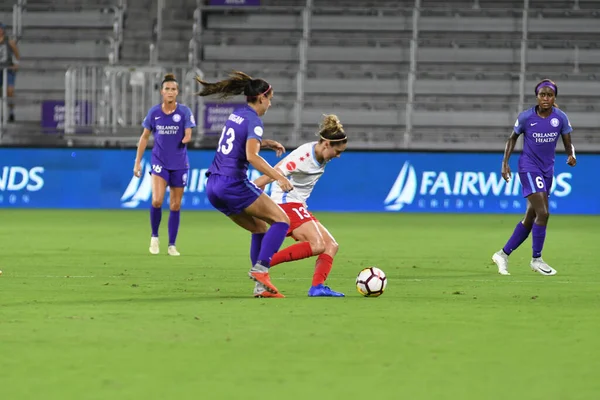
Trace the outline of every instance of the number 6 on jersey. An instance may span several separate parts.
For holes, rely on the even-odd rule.
[[[544,187],[544,182],[542,177],[541,176],[537,176],[535,179],[535,182],[537,186],[539,189],[543,189]]]
[[[234,129],[230,127],[231,128],[223,127],[222,134],[219,140],[219,144],[217,150],[219,152],[225,155],[229,154],[233,148],[233,143],[235,139],[235,133]],[[225,141],[224,145],[223,143],[224,139]],[[226,135],[228,137],[225,139]]]

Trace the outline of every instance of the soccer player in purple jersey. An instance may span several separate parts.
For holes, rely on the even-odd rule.
[[[533,270],[545,276],[555,275],[557,271],[548,265],[541,257],[546,234],[546,230],[549,214],[548,197],[552,186],[555,160],[555,151],[559,135],[561,136],[568,157],[567,165],[576,166],[576,160],[570,134],[573,130],[566,114],[556,107],[555,101],[558,91],[557,85],[549,79],[544,79],[536,85],[535,90],[538,105],[520,113],[514,127],[514,131],[506,142],[501,174],[507,182],[511,179],[511,172],[508,162],[519,136],[523,136],[524,144],[522,153],[519,159],[518,168],[519,177],[522,185],[523,196],[527,199],[527,209],[524,219],[518,223],[512,235],[504,247],[491,257],[496,264],[501,275],[511,275],[508,271],[508,257],[532,232],[532,245],[533,255],[530,265]]]
[[[249,181],[247,174],[249,164],[278,183],[282,190],[288,192],[294,188],[286,177],[267,163],[259,154],[261,147],[275,149],[280,156],[285,150],[281,144],[272,140],[263,139],[264,128],[261,118],[267,111],[271,104],[274,89],[263,79],[254,79],[242,72],[233,71],[228,79],[213,83],[209,83],[197,78],[203,88],[198,95],[205,96],[216,94],[223,98],[241,94],[246,96],[247,105],[235,110],[229,117],[222,131],[213,162],[207,172],[206,193],[211,204],[238,225],[252,233],[250,256],[252,264],[249,274],[250,278],[264,287],[264,297],[284,297],[270,281],[269,272],[271,259],[281,246],[286,236],[290,222],[286,214],[275,202],[253,183]]]
[[[190,142],[192,135],[192,130],[196,125],[193,114],[187,106],[177,103],[176,98],[179,92],[177,80],[173,74],[166,74],[161,84],[162,103],[152,107],[143,121],[142,125],[144,129],[138,144],[136,158],[134,166],[134,175],[139,178],[141,174],[141,162],[150,134],[154,134],[154,144],[151,157],[152,193],[152,202],[150,210],[151,234],[151,240],[149,250],[151,254],[159,254],[159,244],[158,233],[162,215],[162,205],[168,185],[170,189],[170,214],[168,224],[168,231],[169,239],[168,254],[172,256],[180,256],[175,245],[180,222],[180,207],[189,172],[189,164],[186,144]]]

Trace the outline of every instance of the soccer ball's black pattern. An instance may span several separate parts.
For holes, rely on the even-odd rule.
[[[356,286],[359,293],[366,297],[378,297],[384,292],[387,284],[387,278],[383,271],[376,267],[369,267],[360,271],[356,280]]]

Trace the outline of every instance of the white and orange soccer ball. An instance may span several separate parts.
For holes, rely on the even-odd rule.
[[[387,278],[384,272],[380,269],[376,267],[367,267],[360,271],[356,279],[356,286],[359,293],[366,297],[377,297],[384,293],[387,285]]]

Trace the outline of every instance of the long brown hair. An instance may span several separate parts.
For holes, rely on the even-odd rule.
[[[196,94],[199,96],[205,96],[216,95],[222,99],[230,98],[236,95],[244,94],[247,98],[247,102],[254,103],[260,95],[265,95],[272,90],[271,84],[262,79],[254,79],[245,73],[240,71],[231,71],[228,79],[212,83],[206,82],[197,76],[196,79],[203,87],[201,91]]]

